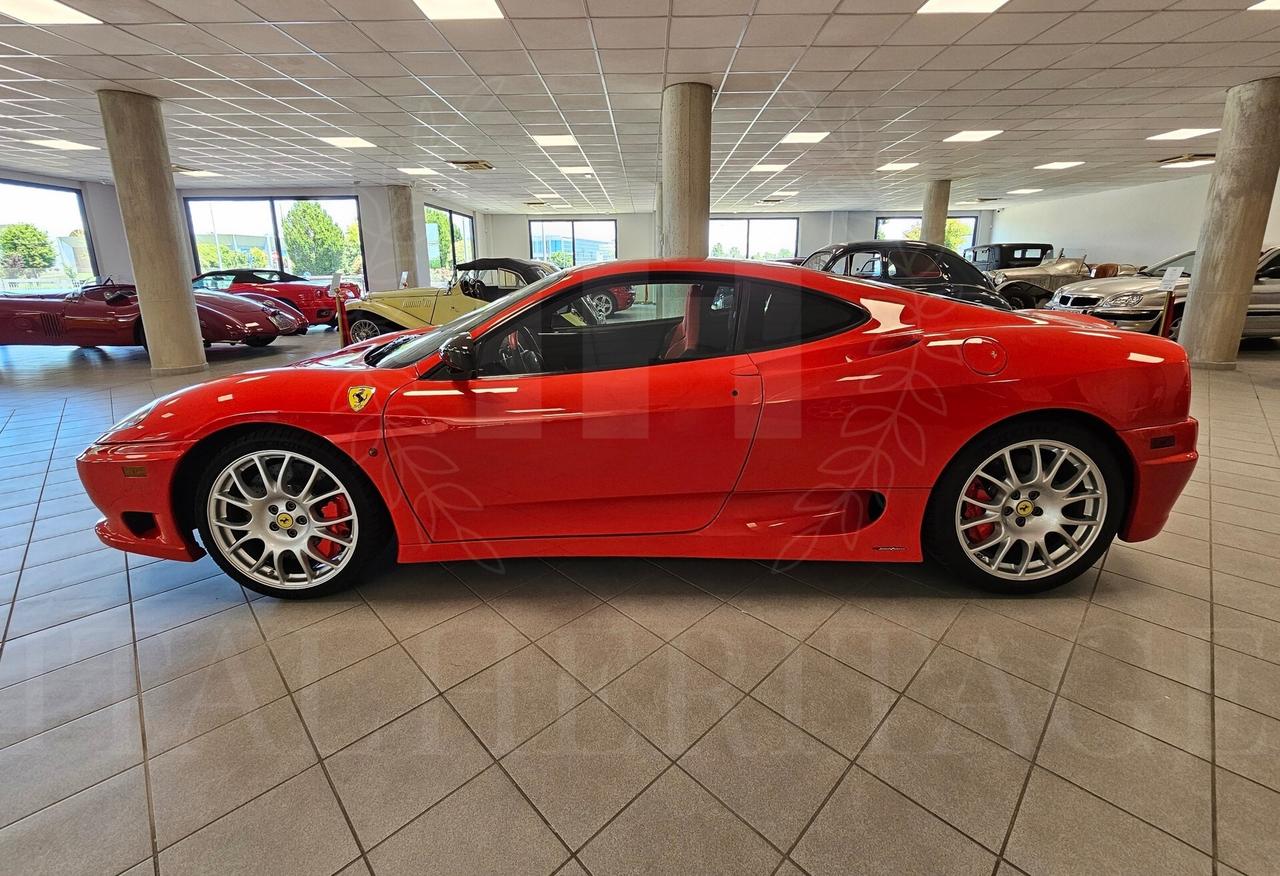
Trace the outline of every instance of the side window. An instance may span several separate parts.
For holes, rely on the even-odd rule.
[[[278,273],[267,271],[254,271],[252,274],[253,281],[258,282],[265,282],[269,283],[276,282],[280,279]]]
[[[874,251],[852,252],[843,258],[840,268],[836,272],[852,277],[862,279],[879,280],[884,278],[885,274],[884,260],[880,252]]]
[[[922,251],[905,249],[892,250],[888,256],[888,277],[899,279],[940,279],[943,275],[940,267],[930,254]]]
[[[737,317],[737,286],[732,279],[666,277],[622,284],[616,281],[585,285],[538,305],[529,312],[487,333],[479,345],[479,372],[482,376],[568,373],[640,367],[724,355],[732,349]]]
[[[832,255],[831,250],[820,250],[813,253],[803,261],[802,267],[818,270],[823,270],[828,260]]]
[[[208,290],[217,291],[227,290],[232,284],[232,276],[224,274],[222,275],[212,275],[204,277],[197,281],[196,287]]]
[[[861,324],[868,316],[860,307],[827,295],[787,286],[753,283],[748,286],[748,298],[742,317],[745,322],[743,334],[745,352],[791,345],[833,334]]]

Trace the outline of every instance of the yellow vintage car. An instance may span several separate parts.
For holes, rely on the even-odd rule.
[[[386,333],[425,326],[440,325],[561,269],[549,263],[516,258],[484,258],[458,264],[447,288],[412,288],[373,292],[360,299],[347,302],[345,308],[352,342],[359,342]]]

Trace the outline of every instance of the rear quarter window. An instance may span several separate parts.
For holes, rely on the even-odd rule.
[[[752,282],[748,287],[743,330],[743,350],[750,351],[789,346],[829,336],[855,327],[869,319],[866,311],[854,304],[823,293],[795,287]]]

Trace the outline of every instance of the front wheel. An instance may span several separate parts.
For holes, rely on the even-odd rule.
[[[1116,535],[1126,503],[1126,490],[1120,464],[1109,445],[1088,429],[1072,424],[1016,423],[994,429],[962,450],[943,473],[931,496],[925,520],[924,544],[931,555],[952,571],[989,590],[1007,593],[1035,593],[1059,586],[1087,571],[1104,553]]]
[[[589,295],[587,299],[590,305],[595,312],[599,320],[603,322],[607,319],[614,313],[616,306],[615,300],[612,295],[606,292]]]
[[[351,323],[350,336],[353,343],[365,341],[392,330],[384,321],[375,317],[362,317]]]
[[[331,593],[348,587],[376,565],[390,539],[390,529],[380,498],[351,462],[335,450],[284,432],[266,432],[232,441],[209,461],[197,491],[195,515],[202,542],[222,570],[242,585],[260,593],[281,598],[306,598]]]

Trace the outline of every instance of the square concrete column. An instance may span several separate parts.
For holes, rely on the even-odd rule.
[[[1205,368],[1234,369],[1253,286],[1280,165],[1280,76],[1239,84],[1228,91],[1217,154],[1202,222],[1195,266],[1179,336],[1193,364]]]
[[[129,251],[152,371],[156,374],[181,374],[204,370],[207,366],[192,287],[190,257],[173,176],[160,102],[153,96],[126,91],[104,90],[97,93]]]
[[[932,180],[927,183],[922,214],[921,241],[942,245],[945,241],[946,222],[948,217],[951,180]]]
[[[402,273],[408,272],[407,286],[411,288],[418,286],[415,238],[414,205],[413,190],[410,186],[398,185],[386,186],[389,206],[392,250],[395,263],[395,275],[397,284]]]
[[[659,254],[663,257],[707,258],[709,243],[712,88],[704,82],[674,83],[663,90],[661,117],[661,182],[659,204],[661,227]]]

